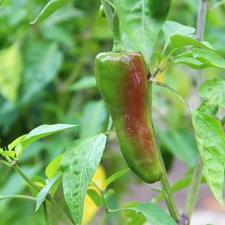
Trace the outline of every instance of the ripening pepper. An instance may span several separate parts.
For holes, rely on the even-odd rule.
[[[151,118],[151,108],[148,90],[148,85],[146,69],[142,57],[139,53],[130,52],[116,53],[111,52],[107,53],[100,53],[95,60],[95,71],[96,79],[100,94],[104,100],[111,115],[121,151],[128,165],[133,172],[143,180],[148,183],[153,183],[161,179],[162,173],[162,169],[159,161],[159,157],[156,151],[156,145]]]

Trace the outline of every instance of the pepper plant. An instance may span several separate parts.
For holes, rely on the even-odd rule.
[[[1,194],[0,200],[23,199],[31,200],[35,206],[34,210],[38,212],[43,208],[43,219],[35,224],[61,224],[78,225],[87,223],[94,224],[95,219],[86,222],[84,213],[87,202],[91,202],[93,215],[101,208],[101,218],[96,224],[132,224],[142,225],[148,222],[152,225],[164,224],[169,225],[191,225],[191,218],[194,210],[201,182],[207,183],[215,199],[223,206],[224,163],[225,159],[224,111],[225,105],[225,81],[220,76],[205,80],[204,68],[225,69],[224,52],[220,52],[211,44],[204,40],[205,23],[208,8],[222,7],[224,2],[200,0],[196,28],[182,24],[178,21],[167,20],[175,6],[175,1],[167,0],[100,0],[97,5],[100,9],[97,22],[104,21],[104,29],[111,30],[112,49],[106,49],[91,59],[94,76],[84,77],[77,81],[77,74],[85,65],[83,57],[79,60],[70,77],[64,81],[69,63],[65,65],[58,80],[60,92],[59,100],[61,108],[56,110],[57,117],[70,122],[40,125],[25,134],[19,135],[7,144],[3,141],[3,145],[0,149],[1,165],[7,173],[12,167],[24,181],[29,193]],[[7,47],[13,35],[9,35],[0,53],[1,72],[0,85],[2,119],[12,114],[12,125],[17,115],[16,112],[25,108],[37,97],[39,90],[44,89],[55,78],[63,61],[60,45],[70,51],[63,41],[67,40],[67,44],[72,42],[67,33],[72,27],[49,26],[53,20],[62,22],[59,12],[58,17],[51,17],[65,7],[65,12],[77,18],[82,15],[81,11],[71,10],[76,2],[71,0],[51,0],[41,9],[31,11],[29,27],[39,34],[33,38],[26,26],[22,27],[26,32],[18,32],[20,37]],[[155,118],[155,110],[166,105],[160,97],[165,91],[177,107],[170,107],[171,115],[178,117],[177,111],[179,107],[183,108],[182,113],[192,125],[191,138],[195,136],[198,153],[188,148],[188,152],[174,149],[173,138],[164,132]],[[45,174],[34,166],[34,171],[28,171],[20,165],[26,152],[35,150],[35,143],[48,143],[46,137],[63,131],[66,137],[66,147],[46,163]],[[123,206],[117,203],[113,205],[118,190],[113,187],[113,183],[128,176],[151,184],[159,181],[161,188],[155,189],[158,194],[148,202],[128,202]],[[71,99],[63,99],[62,95],[86,89],[94,88],[99,101],[91,101],[83,107],[83,117],[74,121],[73,116],[63,117],[65,106]],[[171,75],[171,68],[177,69],[180,65],[190,69],[191,73],[195,72],[199,102],[194,108],[182,92],[182,87],[174,87],[178,79],[185,79],[181,74],[175,79],[172,75],[168,82],[161,78]],[[183,159],[191,168],[182,179],[173,184],[168,183],[166,159],[163,149],[166,147],[174,156]],[[111,161],[109,146],[112,138],[123,153],[119,155],[122,160],[123,168],[104,178],[102,165],[107,158]],[[189,190],[182,209],[178,208],[173,196],[174,192],[189,186]],[[36,62],[30,53],[46,49],[43,63],[23,70],[22,64],[27,65]],[[52,45],[39,41],[34,50],[27,48],[25,56],[21,55],[21,49],[33,42],[43,32],[43,38],[55,40]],[[1,7],[12,10],[14,2],[0,1]],[[6,134],[10,127],[3,119],[0,123]],[[75,102],[77,107],[82,103],[76,94],[70,106]],[[163,208],[156,203],[164,198],[167,208]],[[52,69],[46,70],[43,65],[47,59]],[[173,132],[183,138],[183,142],[188,142],[182,132]],[[58,213],[57,222],[51,215],[53,210]],[[59,36],[46,32],[48,26]],[[86,0],[83,4],[79,2],[81,8],[91,4]],[[29,74],[37,72],[38,79],[32,78]],[[57,200],[59,192],[63,201],[59,204]],[[86,46],[90,42],[85,40],[84,51],[89,51]],[[20,9],[20,18],[24,19],[24,11]],[[23,72],[25,77],[21,85],[20,76]],[[75,46],[67,57],[77,51]],[[93,121],[95,112],[98,116],[97,122]],[[167,119],[167,126],[173,123]],[[101,177],[96,177],[96,173],[101,173]],[[8,24],[17,22],[11,20]],[[33,41],[26,43],[29,38]],[[36,111],[34,105],[31,110]],[[37,142],[44,138],[44,142]],[[8,61],[11,56],[13,61]]]

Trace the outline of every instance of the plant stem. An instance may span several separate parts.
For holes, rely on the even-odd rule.
[[[170,213],[170,214],[175,221],[175,222],[179,222],[180,216],[179,212],[174,199],[172,191],[170,187],[170,185],[168,179],[167,174],[161,153],[158,147],[157,150],[160,157],[160,162],[163,169],[163,175],[160,181],[160,182],[162,189],[166,202],[168,209]]]
[[[104,225],[105,224],[106,218],[108,213],[106,212],[105,211],[101,221],[100,225]]]
[[[51,225],[48,214],[47,209],[47,205],[45,200],[42,205],[43,205],[43,210],[45,222],[46,225]]]
[[[12,161],[9,157],[6,157],[7,160],[20,176],[33,188],[34,188],[38,193],[41,189],[32,182],[22,171],[16,163],[17,162]],[[73,224],[61,208],[50,194],[49,193],[46,197],[46,198],[53,206],[59,214],[64,221],[65,221],[67,225],[73,225]]]
[[[203,171],[204,165],[200,155],[199,155],[195,166],[188,194],[186,201],[184,213],[188,216],[189,220],[189,224],[190,224],[190,220],[195,207],[200,186]],[[200,0],[199,10],[197,24],[197,29],[196,33],[197,37],[197,40],[202,41],[204,36],[205,25],[205,21],[207,9],[207,0]],[[200,86],[204,81],[204,74],[202,70],[199,72],[198,81],[198,89]]]
[[[155,140],[156,152],[159,158],[161,166],[163,170],[163,175],[160,181],[160,182],[162,189],[166,202],[169,212],[173,219],[177,222],[179,221],[180,215],[174,199],[172,191],[167,177],[167,174],[162,156],[159,148]],[[149,94],[149,104],[150,114],[152,111],[152,84],[153,80],[150,80],[148,86],[149,86],[148,90]]]
[[[196,202],[200,185],[202,176],[203,168],[203,162],[200,156],[201,155],[199,155],[197,160],[195,168],[193,174],[193,178],[192,178],[188,194],[187,198],[184,212],[188,217],[190,219],[194,209]]]

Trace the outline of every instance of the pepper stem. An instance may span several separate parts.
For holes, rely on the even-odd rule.
[[[112,52],[123,52],[124,50],[120,29],[119,19],[117,14],[118,13],[114,12],[113,17],[113,31],[112,29],[113,35],[113,47]]]

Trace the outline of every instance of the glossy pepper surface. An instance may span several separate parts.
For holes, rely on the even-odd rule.
[[[117,136],[121,151],[130,169],[143,180],[148,183],[153,183],[159,180],[162,175],[162,170],[159,161],[159,157],[155,149],[156,145],[151,118],[148,90],[148,84],[146,71],[142,56],[138,53],[132,53],[100,53],[95,60],[95,71],[97,84],[101,95],[105,102],[111,115]]]

